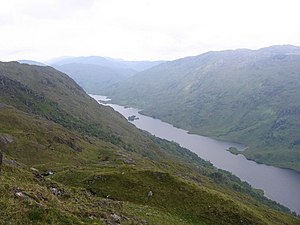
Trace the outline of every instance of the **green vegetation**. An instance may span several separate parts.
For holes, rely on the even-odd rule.
[[[126,225],[137,224],[190,224],[300,224],[300,220],[291,214],[288,209],[264,197],[260,190],[256,190],[230,173],[217,169],[191,152],[174,143],[162,140],[139,130],[129,123],[122,116],[111,109],[100,105],[86,94],[76,83],[65,75],[49,67],[22,65],[15,63],[0,63],[0,122],[0,148],[4,156],[0,177],[0,224],[122,224]]]
[[[230,152],[233,154],[238,155],[239,154],[239,150],[238,149],[234,147],[230,147],[230,148],[226,150]]]
[[[106,88],[139,72],[150,68],[161,63],[161,61],[127,61],[96,56],[92,56],[88,57],[72,57],[55,61],[49,64],[55,68],[67,74],[89,93],[96,93],[100,89]]]
[[[258,162],[296,170],[300,172],[300,135],[299,131],[300,111],[299,105],[300,97],[300,48],[292,46],[274,46],[254,51],[244,49],[232,51],[210,52],[194,57],[189,57],[161,64],[146,71],[140,73],[118,84],[104,90],[99,89],[99,94],[108,95],[113,101],[122,105],[131,106],[144,109],[144,114],[161,119],[191,132],[220,139],[242,143],[249,146],[245,151],[239,152],[248,158]]]

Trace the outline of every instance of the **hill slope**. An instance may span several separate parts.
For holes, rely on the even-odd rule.
[[[114,68],[106,67],[98,65],[78,63],[72,63],[68,64],[58,65],[53,66],[58,70],[63,72],[67,74],[86,90],[89,93],[94,93],[107,87],[129,77],[137,73],[135,70],[127,68]]]
[[[88,57],[70,57],[49,61],[50,65],[59,70],[67,74],[83,87],[88,93],[95,93],[110,86],[139,72],[150,68],[161,63],[163,61],[128,61],[102,57],[98,56],[90,56]]]
[[[299,219],[289,214],[287,209],[265,198],[260,191],[252,189],[249,185],[227,172],[218,170],[189,151],[173,143],[159,139],[137,129],[124,118],[110,108],[102,106],[90,97],[70,78],[50,67],[29,66],[13,62],[0,64],[0,148],[4,155],[4,159],[1,163],[0,186],[0,224],[191,224],[300,224]]]
[[[107,89],[99,94],[106,94],[116,102],[144,109],[143,113],[156,117],[180,127],[202,135],[243,143],[250,147],[242,153],[247,157],[259,162],[292,169],[300,171],[300,135],[299,131],[300,111],[300,48],[292,46],[274,46],[254,51],[245,49],[232,51],[210,52],[194,57],[189,57],[162,64],[140,73],[118,84]]]

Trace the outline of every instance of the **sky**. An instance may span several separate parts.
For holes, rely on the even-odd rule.
[[[42,62],[52,58],[63,56],[85,56],[94,55],[131,60],[170,60],[203,53],[208,51],[243,48],[256,49],[272,45],[289,44],[300,46],[300,0],[294,0],[148,0],[0,0],[0,61],[6,61],[24,59],[36,60]]]

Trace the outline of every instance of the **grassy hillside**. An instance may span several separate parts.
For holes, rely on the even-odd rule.
[[[246,183],[227,172],[219,170],[189,151],[173,143],[159,139],[137,129],[109,107],[102,106],[92,99],[73,81],[65,75],[49,67],[23,65],[14,63],[0,63],[0,148],[4,155],[0,176],[0,224],[163,224],[300,224],[300,220],[290,214],[287,209],[263,197],[261,191],[253,189]]]
[[[300,135],[299,131],[300,111],[299,105],[300,101],[300,48],[292,46],[274,46],[254,51],[244,49],[232,51],[210,52],[194,57],[189,57],[162,64],[141,73],[105,90],[98,91],[102,94],[106,94],[116,102],[125,105],[133,106],[144,109],[143,113],[156,117],[195,133],[220,139],[239,142],[250,146],[246,151],[242,152],[246,157],[259,162],[292,169],[300,171]]]

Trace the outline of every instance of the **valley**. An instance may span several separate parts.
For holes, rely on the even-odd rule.
[[[160,64],[111,86],[106,89],[99,89],[98,94],[107,96],[113,99],[113,103],[143,109],[142,114],[157,118],[193,133],[222,140],[242,143],[248,146],[247,150],[234,153],[242,154],[246,157],[259,163],[300,171],[299,123],[300,119],[299,109],[300,87],[300,47],[287,45],[285,46],[273,46],[256,50],[244,49],[210,52],[196,56],[184,58]]]
[[[156,136],[170,141],[174,141],[178,143],[183,147],[189,149],[195,153],[200,157],[210,162],[216,167],[230,172],[237,176],[242,180],[247,182],[257,189],[262,189],[267,197],[284,205],[300,214],[300,198],[299,194],[300,184],[300,173],[291,170],[283,169],[256,163],[248,160],[243,155],[233,155],[226,150],[232,147],[243,151],[246,147],[239,144],[220,141],[197,135],[188,133],[187,131],[174,127],[170,124],[165,123],[157,119],[155,119],[139,114],[140,110],[132,108],[124,107],[119,105],[107,103],[105,96],[90,95],[103,104],[110,106],[120,113],[126,118],[130,115],[137,115],[139,119],[138,121],[130,121],[136,126],[141,129],[145,130]]]
[[[138,129],[110,107],[100,105],[84,92],[82,88],[66,75],[50,67],[38,66],[9,62],[0,64],[0,148],[3,155],[0,178],[0,224],[157,224],[278,224],[299,224],[299,218],[287,208],[263,196],[261,191],[253,188],[247,183],[230,173],[216,168],[211,163],[200,158],[195,154],[173,142],[164,140]]]
[[[293,0],[277,1],[196,0],[184,1],[133,0],[129,1],[83,0],[28,0],[1,1],[0,17],[0,225],[300,225],[300,22],[300,1]]]

